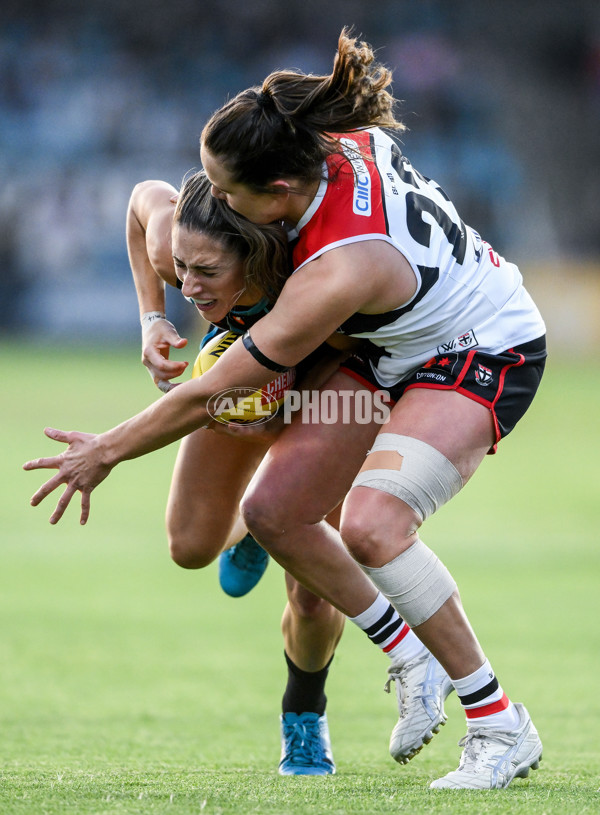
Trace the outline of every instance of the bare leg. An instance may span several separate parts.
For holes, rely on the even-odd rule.
[[[494,442],[492,419],[488,410],[479,404],[453,392],[416,389],[407,392],[392,412],[390,421],[383,432],[410,436],[426,442],[441,452],[453,463],[466,483]],[[415,543],[420,521],[414,510],[398,498],[371,488],[359,486],[351,490],[344,505],[341,530],[346,545],[359,562],[368,567],[383,567]],[[465,614],[457,591],[424,623],[415,627],[415,632],[445,668],[451,678],[462,677],[476,670],[483,664],[485,657]]]
[[[289,657],[298,667],[307,672],[315,672],[321,670],[331,661],[342,634],[346,617],[328,603],[306,589],[286,572],[286,586],[288,597],[288,602],[284,610],[282,621],[282,628],[285,650]],[[339,513],[340,507],[328,516],[328,520],[336,529],[339,524]]]
[[[167,507],[167,528],[171,555],[177,564],[185,568],[201,568],[212,562],[227,545],[231,545],[245,535],[245,527],[239,518],[239,504],[248,483],[268,447],[202,429],[183,439],[176,460]]]
[[[329,601],[349,617],[361,617],[378,602],[378,591],[346,551],[336,530],[323,519],[348,491],[380,427],[341,422],[329,425],[304,425],[296,418],[271,448],[249,486],[242,505],[242,511],[249,528],[271,554],[303,585]],[[422,652],[417,648],[408,661],[390,665],[390,676],[401,687],[400,669],[403,664],[410,665],[419,682],[427,682],[428,694],[425,700],[416,691],[405,704],[404,694],[397,692],[401,717],[393,732],[394,756],[399,761],[410,760],[445,722],[443,703],[450,689],[447,675],[424,648]],[[327,390],[365,392],[354,380],[339,372],[326,385]],[[293,622],[301,636],[306,630],[297,619]],[[295,649],[301,658],[306,649],[304,645]],[[319,662],[312,667],[325,661],[326,651]],[[285,638],[292,640],[289,629]]]
[[[371,605],[378,593],[373,585],[360,570],[343,545],[338,532],[324,519],[342,501],[365,457],[378,429],[377,425],[342,424],[303,424],[298,414],[270,448],[252,480],[242,502],[242,514],[250,531],[276,560],[306,588],[327,600],[346,615],[355,617]],[[362,387],[344,373],[336,373],[327,384],[327,390],[359,391]]]
[[[239,503],[248,482],[268,446],[206,430],[200,430],[186,438],[181,445],[174,472],[167,513],[167,523],[172,558],[184,568],[200,568],[208,564],[230,543],[236,542],[245,534],[245,527],[239,516]],[[282,736],[287,749],[279,770],[284,774],[328,774],[335,769],[329,743],[326,720],[323,716],[326,701],[325,686],[328,666],[342,633],[345,620],[344,616],[322,599],[317,597],[286,574],[286,585],[289,599],[283,614],[282,629],[288,668],[288,680],[283,700],[292,705],[283,708],[283,712],[296,710],[307,715],[309,719],[302,719],[302,727],[315,727],[319,749],[300,756],[292,749],[297,719],[282,718]]]
[[[286,582],[289,598],[282,617],[282,630],[286,652],[290,658],[298,667],[307,672],[317,672],[329,664],[343,632],[345,617],[328,603],[307,590],[286,573]]]

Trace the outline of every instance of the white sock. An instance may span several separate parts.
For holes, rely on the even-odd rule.
[[[488,660],[486,660],[482,666],[474,672],[463,678],[451,680],[466,714],[468,726],[490,727],[495,729],[514,730],[518,725],[520,720],[517,710],[499,684]]]
[[[384,651],[394,663],[404,664],[414,658],[426,648],[381,592],[379,592],[374,602],[367,609],[357,616],[348,618],[366,633],[368,637]]]

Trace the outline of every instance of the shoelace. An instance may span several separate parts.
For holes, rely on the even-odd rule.
[[[251,570],[255,570],[259,568],[263,560],[262,551],[257,543],[249,540],[242,540],[235,546],[231,556],[231,561],[240,569]]]
[[[475,764],[485,746],[485,741],[491,737],[490,731],[483,728],[473,728],[467,732],[467,734],[459,740],[458,745],[464,748],[463,756],[461,762],[461,768],[465,768],[470,764]],[[514,746],[518,740],[507,731],[493,731],[493,735],[494,741],[501,741],[509,747]]]
[[[389,673],[389,677],[384,686],[384,691],[389,694],[391,691],[391,686],[392,682],[398,682],[397,690],[398,688],[399,713],[400,717],[402,718],[406,715],[407,709],[405,702],[405,689],[403,680],[399,669],[395,670],[390,669]]]
[[[288,753],[293,763],[301,764],[312,763],[316,759],[323,757],[319,735],[318,722],[310,725],[299,722],[295,722],[290,724],[286,723],[284,727],[284,733],[288,746]]]
[[[384,690],[387,694],[391,692],[391,683],[395,680],[398,684],[399,715],[402,719],[407,713],[407,708],[405,700],[406,698],[405,675],[408,668],[420,660],[415,660],[414,663],[410,662],[400,668],[391,667],[388,671],[389,677],[384,686]],[[415,698],[423,698],[425,694],[423,690],[423,682],[416,686],[421,688],[421,693],[415,692]]]

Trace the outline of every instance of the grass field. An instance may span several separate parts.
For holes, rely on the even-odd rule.
[[[202,572],[181,571],[167,558],[162,515],[175,448],[120,466],[93,496],[91,521],[82,529],[74,507],[57,527],[49,527],[50,499],[35,510],[27,504],[43,475],[20,471],[21,462],[59,448],[41,435],[43,425],[100,432],[153,400],[152,382],[138,363],[138,350],[41,349],[3,344],[2,467],[0,578],[0,813],[377,813],[600,813],[600,552],[597,544],[600,515],[600,440],[597,412],[600,401],[600,362],[591,357],[571,366],[553,360],[537,400],[527,417],[458,497],[427,523],[424,540],[441,555],[459,582],[465,606],[503,686],[514,700],[528,704],[546,748],[540,770],[504,791],[490,793],[432,792],[427,783],[456,766],[465,723],[455,696],[448,700],[449,722],[434,742],[406,767],[397,766],[387,755],[387,741],[396,717],[394,699],[382,692],[387,661],[354,627],[348,625],[328,681],[329,717],[338,775],[327,778],[280,778],[276,771],[279,749],[278,718],[284,675],[279,620],[284,601],[282,571],[272,563],[257,590],[237,601],[219,592],[215,564]]]

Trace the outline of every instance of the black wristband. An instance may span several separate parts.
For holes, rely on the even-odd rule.
[[[286,372],[290,369],[289,366],[283,366],[271,360],[262,353],[257,347],[251,337],[248,330],[241,338],[245,347],[259,364],[275,372],[280,373]]]

